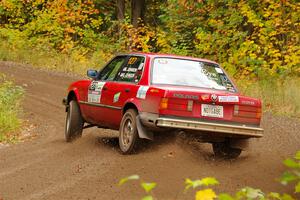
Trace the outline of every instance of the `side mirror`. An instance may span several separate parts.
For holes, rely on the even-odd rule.
[[[87,70],[87,76],[93,79],[95,79],[96,78],[98,73],[97,70],[93,70],[89,69],[91,70]]]

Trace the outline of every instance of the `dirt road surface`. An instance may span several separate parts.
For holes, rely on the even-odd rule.
[[[234,192],[241,187],[248,186],[260,188],[266,192],[274,191],[292,193],[292,187],[283,186],[276,180],[285,169],[282,160],[293,155],[300,147],[300,124],[297,120],[284,117],[276,117],[269,114],[264,115],[262,126],[265,130],[265,136],[260,140],[252,140],[249,150],[243,153],[237,160],[225,160],[212,156],[211,145],[203,144],[168,133],[159,136],[155,141],[148,144],[135,155],[124,156],[119,153],[117,142],[111,138],[119,134],[114,131],[99,129],[89,129],[85,130],[82,138],[72,143],[65,143],[64,136],[65,113],[61,100],[66,94],[67,85],[78,77],[57,73],[38,70],[29,67],[8,62],[0,62],[0,71],[13,78],[17,84],[23,86],[27,92],[23,103],[25,119],[29,119],[31,123],[37,127],[33,130],[37,137],[15,145],[0,148],[0,199],[8,200],[51,199],[140,199],[144,194],[137,182],[129,183],[121,187],[117,185],[119,178],[138,173],[144,180],[157,182],[158,186],[154,190],[154,196],[160,199],[194,199],[194,191],[183,192],[185,178],[195,179],[210,176],[216,177],[222,183],[214,188],[219,192]]]

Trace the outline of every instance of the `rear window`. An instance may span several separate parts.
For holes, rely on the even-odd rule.
[[[155,58],[154,60],[152,72],[152,84],[162,84],[184,86],[189,86],[207,88],[221,90],[227,90],[235,93],[236,90],[231,82],[221,68],[216,64],[204,62],[190,60],[171,58]]]

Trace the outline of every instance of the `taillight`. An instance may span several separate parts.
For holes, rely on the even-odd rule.
[[[168,98],[162,98],[160,104],[160,109],[167,109],[168,107]]]
[[[190,111],[194,110],[193,109],[193,101],[192,100],[188,100],[187,110]]]
[[[239,105],[234,105],[234,115],[238,115],[239,113]]]
[[[160,109],[165,109],[177,111],[187,111],[192,112],[193,110],[193,100],[180,99],[168,98],[161,98],[160,105]]]
[[[256,114],[256,118],[261,118],[262,114],[262,112],[261,108],[258,108]]]
[[[234,105],[233,114],[233,115],[238,117],[255,118],[261,118],[261,108],[259,108],[251,106],[238,105]]]

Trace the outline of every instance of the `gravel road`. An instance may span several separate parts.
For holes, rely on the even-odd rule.
[[[119,154],[116,138],[119,132],[102,129],[86,129],[82,138],[72,143],[65,143],[64,135],[65,112],[61,101],[64,96],[69,83],[79,78],[74,76],[61,73],[38,70],[31,67],[10,62],[0,62],[0,72],[15,80],[17,84],[25,88],[26,94],[23,105],[24,109],[23,118],[28,120],[35,128],[31,131],[36,136],[21,143],[0,148],[0,199],[8,200],[49,199],[140,199],[144,193],[136,181],[120,187],[117,185],[119,178],[138,173],[146,181],[159,183],[153,194],[159,199],[193,199],[195,193],[191,190],[184,195],[183,191],[185,178],[195,179],[210,176],[216,177],[222,183],[214,188],[218,192],[234,192],[241,187],[248,186],[260,188],[266,192],[274,191],[292,193],[292,187],[283,186],[276,180],[285,170],[282,160],[293,155],[300,147],[300,121],[291,118],[274,116],[268,113],[264,114],[262,126],[265,130],[265,137],[251,141],[250,148],[237,159],[233,160],[225,160],[213,157],[211,146],[191,139],[185,139],[176,133],[166,133],[157,137],[154,142],[149,142],[138,154],[126,156]]]

